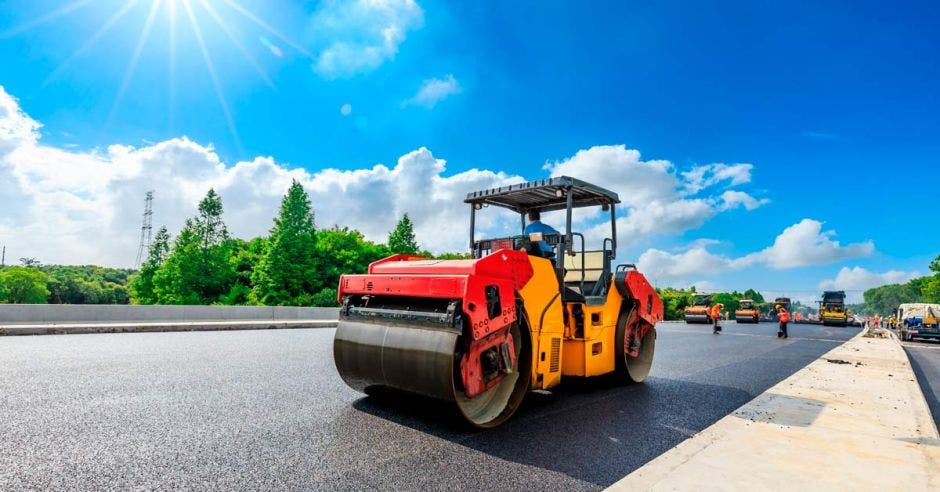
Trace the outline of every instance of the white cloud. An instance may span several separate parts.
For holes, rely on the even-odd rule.
[[[233,235],[248,238],[268,232],[282,196],[293,178],[299,180],[312,196],[318,227],[349,226],[361,231],[370,239],[383,241],[396,222],[406,211],[414,220],[419,242],[433,251],[464,251],[467,243],[467,205],[462,202],[466,192],[525,181],[523,177],[478,168],[448,175],[445,162],[423,148],[407,153],[391,166],[378,164],[370,168],[349,170],[326,169],[316,172],[286,166],[271,156],[233,163],[223,163],[212,148],[182,137],[136,147],[117,144],[95,151],[74,151],[41,143],[40,124],[21,111],[16,101],[0,87],[0,222],[0,243],[7,245],[10,258],[32,256],[48,263],[89,263],[129,266],[136,255],[145,191],[155,189],[154,226],[165,224],[175,234],[211,186],[221,194],[225,207],[225,219]],[[553,174],[571,174],[618,191],[623,202],[618,227],[622,244],[659,235],[672,234],[697,227],[728,207],[721,195],[689,198],[683,190],[684,183],[667,160],[641,161],[639,152],[620,146],[592,147],[545,168]],[[504,235],[518,231],[518,216],[490,209],[478,216],[479,233]],[[598,222],[597,232],[607,228],[601,216],[578,215],[587,222],[585,231]]]
[[[644,274],[653,279],[666,279],[670,280],[687,279],[704,275],[712,275],[731,268],[732,261],[726,257],[709,252],[704,246],[698,246],[676,254],[656,249],[649,249],[640,256],[637,262],[637,266]]]
[[[386,61],[394,58],[409,32],[423,26],[424,17],[423,10],[414,0],[361,0],[349,1],[327,0],[315,12],[311,21],[311,37],[322,46],[312,67],[318,74],[327,79],[344,78],[376,69]]]
[[[830,263],[853,257],[867,256],[873,253],[875,247],[871,241],[843,246],[830,238],[835,235],[834,231],[822,231],[822,223],[811,219],[804,219],[798,223],[788,227],[775,238],[774,244],[760,251],[735,258],[708,252],[708,247],[716,242],[711,240],[697,241],[678,254],[652,248],[640,255],[637,263],[639,268],[658,281],[674,282],[678,285],[688,282],[693,278],[746,268],[757,265],[765,265],[774,269],[785,269]],[[893,277],[912,275],[904,272],[887,272]],[[861,276],[860,272],[855,272],[855,276]],[[854,278],[848,275],[846,279]]]
[[[714,163],[705,165],[693,167],[691,170],[681,173],[685,181],[685,188],[688,193],[694,194],[704,189],[726,181],[728,182],[728,186],[734,186],[749,183],[751,180],[751,171],[754,165],[746,163],[739,163],[731,165],[720,163]]]
[[[342,116],[348,116],[352,111],[352,105],[348,103],[344,103],[340,108],[340,112]]]
[[[845,267],[841,268],[835,278],[822,280],[817,287],[821,290],[833,290],[862,291],[883,285],[904,283],[921,275],[917,272],[907,272],[892,270],[881,273],[873,272],[858,266],[851,268]]]
[[[598,184],[618,193],[622,203],[617,224],[619,245],[628,245],[639,239],[657,235],[671,235],[698,228],[718,213],[741,205],[750,210],[768,202],[740,192],[717,196],[691,197],[696,193],[708,190],[725,181],[730,186],[749,182],[751,164],[737,164],[733,166],[718,164],[697,167],[691,175],[685,172],[677,174],[673,164],[665,160],[642,160],[639,152],[621,145],[608,146],[598,146],[579,151],[573,156],[562,161],[546,164],[545,168],[554,176],[567,175]],[[609,225],[602,223],[587,232],[588,238],[598,238],[609,232]]]
[[[419,105],[428,108],[432,108],[439,102],[450,96],[461,92],[460,84],[452,74],[447,74],[443,79],[433,78],[424,80],[417,93],[411,98],[403,103],[403,105]]]
[[[789,227],[776,237],[773,245],[760,252],[748,256],[746,261],[754,261],[765,262],[772,268],[781,269],[830,263],[854,257],[862,257],[871,255],[874,251],[874,244],[870,241],[848,244],[843,246],[837,241],[832,239],[836,234],[834,230],[822,231],[823,223],[807,218]]]
[[[744,206],[746,210],[750,211],[771,202],[767,198],[757,199],[745,192],[734,190],[728,190],[721,194],[722,205],[722,209],[732,209],[738,207],[739,205]]]
[[[293,178],[299,180],[311,195],[319,227],[335,225],[356,227],[370,238],[383,241],[403,213],[408,212],[416,224],[416,232],[423,245],[436,251],[466,249],[466,223],[467,207],[462,201],[467,190],[480,189],[522,181],[522,177],[475,169],[447,176],[444,162],[422,148],[402,156],[392,168],[384,165],[349,171],[327,169],[314,173],[298,168],[288,168],[271,157],[261,157],[227,166],[211,148],[181,137],[142,147],[114,145],[103,151],[72,152],[39,143],[39,124],[21,112],[15,100],[0,87],[0,230],[0,243],[7,245],[9,257],[34,256],[47,263],[90,263],[130,266],[136,254],[145,191],[155,189],[154,225],[166,224],[173,233],[180,229],[185,218],[194,214],[196,204],[211,186],[222,195],[228,227],[235,236],[248,237],[263,234],[270,228],[281,198]],[[478,221],[482,231],[502,231],[497,214],[489,214]]]

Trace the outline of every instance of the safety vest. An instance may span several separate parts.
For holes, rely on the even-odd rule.
[[[785,309],[781,309],[778,314],[778,320],[785,323],[790,321],[790,315]]]
[[[709,314],[711,318],[718,318],[720,314],[721,305],[717,304],[711,307],[710,312]]]

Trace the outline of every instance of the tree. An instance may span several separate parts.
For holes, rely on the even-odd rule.
[[[133,270],[111,268],[89,265],[44,265],[38,268],[50,278],[47,287],[50,293],[48,302],[54,304],[124,304],[129,303],[128,282]]]
[[[313,214],[309,197],[301,184],[294,180],[282,200],[279,215],[275,218],[266,253],[262,257],[253,279],[255,286],[252,292],[252,299],[265,305],[306,305],[310,303],[312,294],[317,293],[322,286],[318,281],[315,245],[316,240]]]
[[[205,198],[199,203],[197,216],[189,219],[174,242],[172,249],[164,263],[154,275],[153,281],[157,302],[164,304],[212,304],[220,301],[221,296],[229,293],[235,274],[231,259],[234,244],[230,240],[222,217],[223,209],[221,197],[211,188]]]
[[[157,232],[150,247],[147,260],[145,261],[137,275],[131,281],[131,286],[132,299],[135,304],[154,304],[158,302],[158,299],[154,289],[154,277],[156,273],[166,260],[170,250],[169,244],[170,240],[170,236],[167,230],[166,226],[162,226]]]
[[[895,284],[885,285],[871,289],[866,290],[863,294],[866,306],[866,312],[874,314],[884,314],[894,312],[900,304],[905,303],[920,302],[924,301],[922,289],[925,283],[926,277],[919,279],[915,279],[905,284]]]
[[[687,291],[682,289],[666,288],[656,289],[664,304],[664,312],[666,320],[680,320],[684,318],[684,312],[685,308],[693,304],[695,291],[693,287]]]
[[[323,286],[314,296],[311,303],[316,306],[336,306],[336,289],[338,285],[340,274],[366,273],[370,263],[391,255],[387,246],[370,242],[358,231],[345,228],[334,227],[329,229],[321,229],[316,232],[316,255],[318,259],[318,273],[319,285]]]
[[[750,299],[759,304],[764,304],[765,300],[761,293],[756,291],[753,289],[747,289],[743,294],[743,299]]]
[[[268,239],[264,237],[257,237],[249,241],[238,239],[232,241],[233,246],[231,262],[235,277],[229,292],[220,298],[221,304],[230,305],[256,304],[260,303],[251,296],[254,284],[252,279],[268,247]]]
[[[50,293],[47,287],[49,280],[48,276],[39,269],[23,267],[8,267],[0,271],[0,301],[12,304],[46,304]]]
[[[407,212],[397,224],[394,230],[390,233],[387,244],[389,249],[394,253],[417,254],[419,250],[416,240],[412,223]]]
[[[38,267],[41,265],[40,261],[35,258],[31,257],[24,257],[19,259],[21,266],[29,268]]]

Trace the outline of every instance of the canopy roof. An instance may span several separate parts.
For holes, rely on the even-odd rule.
[[[562,176],[533,181],[468,193],[464,203],[479,204],[487,204],[507,208],[522,213],[532,210],[545,211],[560,210],[567,208],[567,198],[565,194],[559,191],[570,189],[573,196],[573,207],[599,206],[620,203],[619,197],[616,193],[568,176]]]

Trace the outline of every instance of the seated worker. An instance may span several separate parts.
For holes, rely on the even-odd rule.
[[[528,235],[532,233],[553,234],[559,234],[559,232],[550,226],[545,224],[540,221],[540,212],[537,210],[530,210],[528,213],[529,224],[524,228],[524,234]],[[539,241],[538,246],[542,253],[542,257],[549,258],[555,255],[552,247],[544,241]]]

